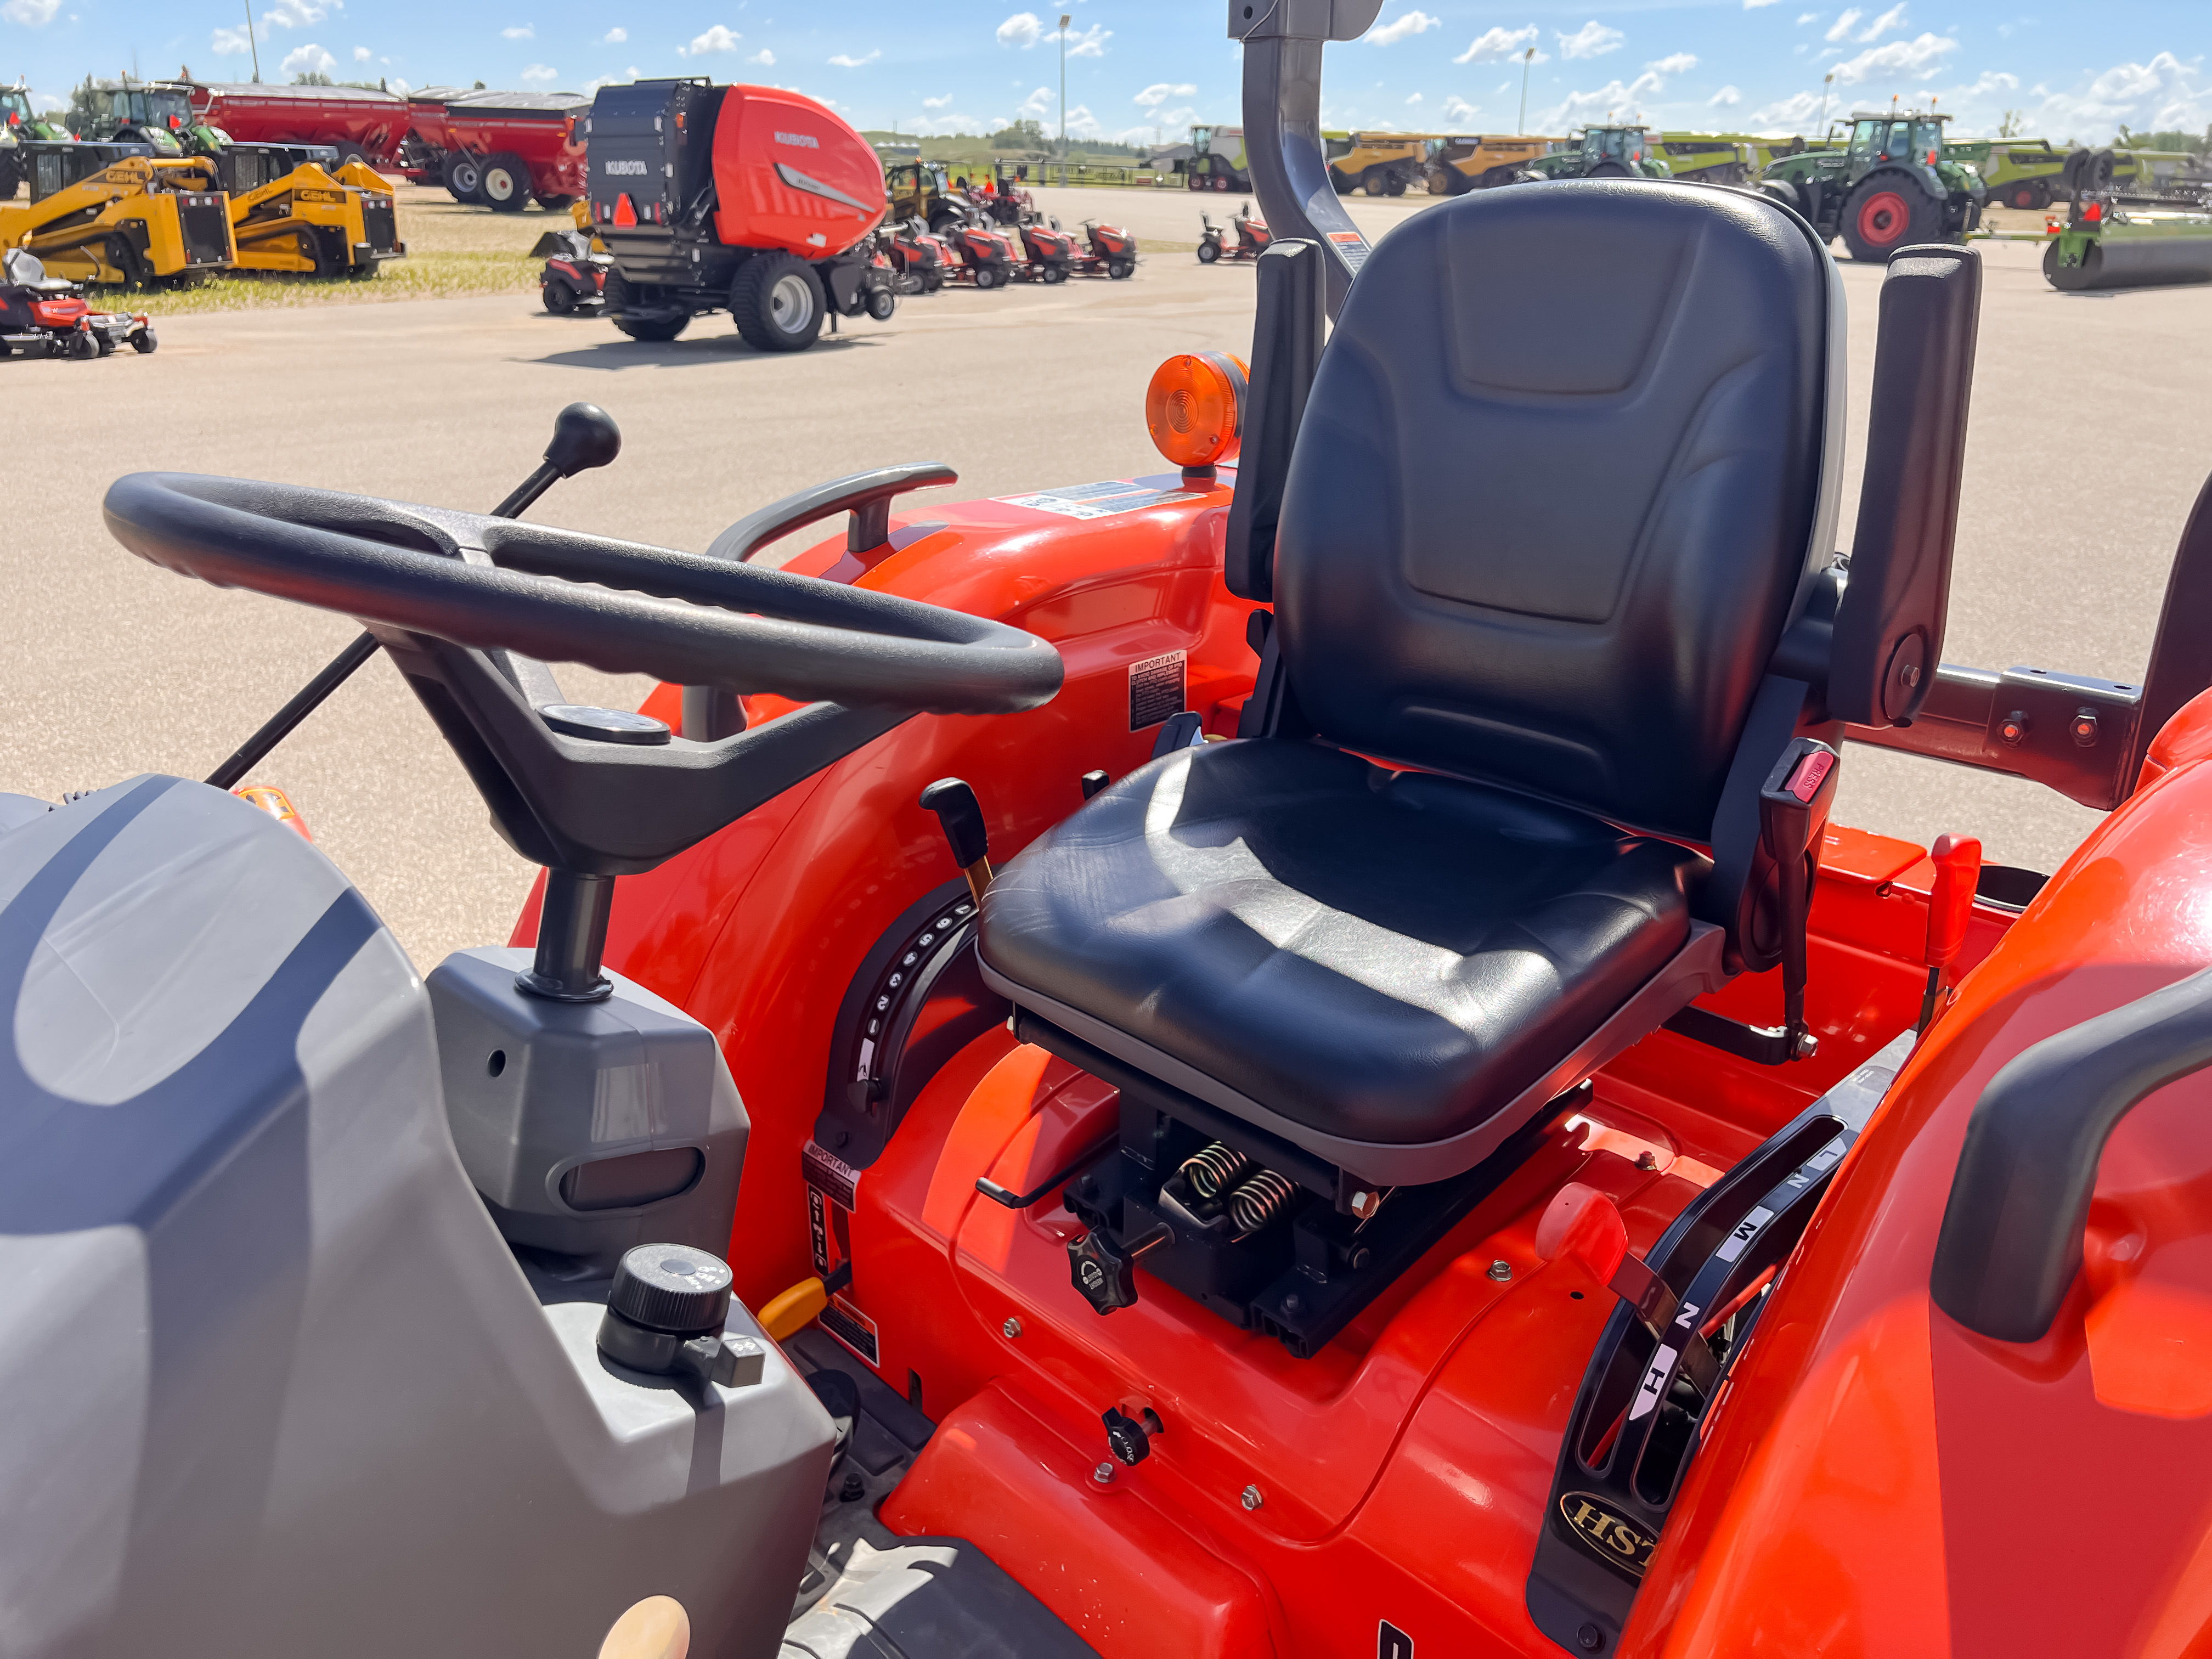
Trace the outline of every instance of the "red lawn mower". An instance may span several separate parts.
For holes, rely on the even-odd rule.
[[[1255,259],[1271,246],[1273,239],[1267,223],[1251,215],[1249,203],[1243,204],[1230,221],[1227,231],[1215,225],[1208,214],[1201,213],[1202,233],[1196,252],[1200,263],[1209,265],[1224,258],[1237,260]]]
[[[948,276],[947,281],[964,281],[979,289],[1002,289],[1016,278],[1018,270],[1026,270],[1027,259],[1018,260],[1013,240],[1006,234],[989,228],[980,215],[971,213],[965,222],[949,224],[938,233],[939,240],[950,246],[958,262]]]
[[[1320,23],[1287,7],[1243,26],[1246,106],[1281,111],[1254,175],[1280,243],[1259,259],[1254,356],[1171,358],[1145,398],[1166,471],[897,512],[902,495],[955,482],[941,463],[882,466],[763,507],[695,555],[516,521],[556,478],[613,458],[611,423],[572,408],[538,470],[489,517],[283,485],[141,473],[110,489],[109,528],[149,562],[359,617],[366,633],[208,780],[142,776],[68,801],[0,800],[0,987],[13,1003],[0,1098],[0,1456],[25,1492],[0,1574],[21,1653],[773,1655],[1425,1656],[2189,1653],[2206,1625],[2194,1498],[2212,1481],[2212,488],[2188,524],[2142,682],[1949,665],[1941,654],[1980,296],[1973,250],[1910,248],[1887,267],[1853,550],[1841,562],[1841,283],[1802,220],[1744,192],[1577,179],[1457,198],[1369,248],[1318,177]],[[544,868],[508,946],[460,951],[422,979],[338,870],[279,823],[227,793],[334,684],[381,651],[422,699],[509,845]],[[2027,780],[2109,815],[2049,877],[1834,823],[1829,807],[1853,746],[1879,746]],[[660,679],[638,712],[570,702],[556,661]],[[1653,313],[1647,272],[1694,246],[1697,278]],[[761,549],[839,517],[842,532],[770,571]],[[1517,326],[1453,336],[1470,309]]]
[[[81,286],[48,275],[42,262],[26,249],[11,249],[0,255],[0,356],[64,356],[88,359],[109,356],[124,344],[143,355],[157,349],[158,341],[148,314],[94,312]]]
[[[1135,238],[1124,229],[1087,220],[1084,221],[1085,249],[1077,255],[1074,269],[1077,274],[1103,276],[1121,281],[1134,275],[1139,246]]]
[[[532,252],[544,260],[541,271],[541,300],[545,310],[556,315],[595,314],[602,308],[605,282],[613,267],[612,256],[593,246],[593,237],[580,228],[544,234]]]
[[[951,279],[956,258],[946,241],[930,233],[921,218],[910,218],[878,234],[884,251],[897,276],[898,291],[907,295],[935,293]]]
[[[1019,225],[1017,234],[1024,258],[1017,274],[1024,280],[1054,285],[1065,283],[1078,267],[1079,255],[1075,238],[1061,230],[1055,221],[1048,226],[1033,221]]]

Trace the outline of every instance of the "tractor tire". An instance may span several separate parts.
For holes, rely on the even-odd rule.
[[[994,267],[984,265],[974,268],[974,286],[979,290],[988,290],[1003,285],[1000,275]]]
[[[480,195],[484,203],[497,212],[514,214],[523,211],[530,200],[531,185],[527,165],[512,153],[496,153],[484,159],[481,166]]]
[[[362,146],[349,141],[339,141],[333,147],[337,152],[332,165],[333,172],[355,161],[368,161],[367,153]]]
[[[1407,181],[1401,173],[1391,173],[1385,183],[1385,193],[1391,198],[1402,198],[1407,191]]]
[[[896,308],[896,296],[888,289],[875,289],[869,294],[866,302],[866,311],[871,319],[878,322],[887,322],[893,317]]]
[[[1630,176],[1628,168],[1619,163],[1612,161],[1603,161],[1590,168],[1586,176],[1592,179],[1626,178]]]
[[[1048,263],[1042,267],[1039,279],[1046,285],[1058,285],[1067,281],[1068,272],[1066,267]]]
[[[638,290],[619,274],[610,273],[606,279],[604,296],[606,308],[618,330],[632,339],[649,343],[664,343],[674,340],[689,326],[689,315],[655,318],[631,317],[622,314],[638,301]]]
[[[94,359],[101,355],[100,343],[88,331],[80,331],[71,335],[67,349],[67,355],[73,359],[81,361]]]
[[[1844,202],[1840,222],[1841,233],[1853,259],[1884,264],[1897,249],[1942,238],[1942,204],[1931,200],[1911,179],[1899,172],[1875,172],[1862,180]]]
[[[540,208],[550,212],[566,212],[576,199],[573,195],[556,191],[547,192],[533,192],[533,198]]]
[[[442,182],[453,199],[464,204],[482,204],[481,188],[481,166],[477,157],[465,150],[448,153],[442,165]]]
[[[1384,195],[1387,185],[1383,171],[1380,167],[1370,167],[1360,175],[1360,188],[1363,193],[1372,199]]]
[[[1222,255],[1218,244],[1209,241],[1202,241],[1198,246],[1196,252],[1199,262],[1202,264],[1211,264],[1217,262]]]
[[[1231,179],[1225,174],[1215,176],[1213,182],[1213,188],[1219,192],[1226,193],[1231,189]]]
[[[574,288],[564,279],[558,276],[549,276],[541,283],[541,299],[545,311],[552,315],[563,316],[574,314],[577,308],[578,296]]]
[[[1106,273],[1110,280],[1125,280],[1133,276],[1135,265],[1133,261],[1125,259],[1109,262]]]
[[[757,255],[740,266],[731,288],[730,309],[740,336],[758,351],[793,352],[811,348],[821,332],[828,307],[820,277],[805,262],[784,251],[773,251]]]
[[[158,340],[154,331],[149,327],[142,330],[131,337],[131,343],[134,351],[143,355],[149,355],[158,349]]]

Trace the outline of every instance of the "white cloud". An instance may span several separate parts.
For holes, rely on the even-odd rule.
[[[679,48],[679,55],[696,56],[735,51],[743,36],[718,23],[694,38],[687,48]]]
[[[763,67],[773,67],[777,62],[770,48],[763,47],[745,59],[746,63]]]
[[[405,95],[413,90],[412,83],[404,78],[394,76],[388,79],[386,83],[389,90],[402,96]],[[635,78],[634,70],[632,78]]]
[[[1995,92],[2017,91],[2021,83],[2018,76],[2004,71],[1985,71],[1972,84],[1953,88],[1946,96],[1954,100],[1984,95]]]
[[[1409,107],[1421,104],[1424,100],[1425,94],[1417,91],[1407,97],[1405,101],[1406,105]]]
[[[245,55],[252,50],[252,43],[246,29],[241,27],[234,28],[215,28],[211,35],[211,49],[216,56]],[[26,0],[9,0],[10,4],[26,3]],[[6,8],[0,8],[0,15],[6,15]]]
[[[1808,11],[1799,14],[1796,21],[1796,25],[1801,27],[1808,23],[1818,21],[1824,14],[1818,11]]]
[[[1154,112],[1155,125],[1170,130],[1187,126],[1196,120],[1198,112],[1194,106],[1182,106],[1176,108]]]
[[[1001,46],[1018,46],[1025,49],[1035,46],[1044,33],[1043,25],[1035,13],[1021,12],[1010,16],[996,28],[996,40]]]
[[[1067,55],[1072,58],[1103,58],[1105,54],[1105,41],[1111,38],[1113,31],[1095,24],[1090,30],[1067,34]]]
[[[1855,39],[1861,43],[1874,42],[1889,31],[1905,26],[1907,6],[1904,0],[1877,18]]]
[[[924,107],[933,110],[945,108],[953,101],[953,94],[949,94],[932,98],[925,98],[922,101]]]
[[[1517,55],[1537,40],[1539,30],[1532,24],[1514,31],[1493,27],[1474,40],[1468,48],[1452,60],[1455,64],[1478,63],[1502,59]]]
[[[1747,10],[1760,9],[1777,3],[1778,0],[1743,0],[1743,9]]]
[[[2123,125],[2136,130],[2201,129],[2212,124],[2212,90],[2200,61],[2186,64],[2169,52],[2160,52],[2148,64],[2124,63],[2097,75],[2081,93],[2047,95],[2040,109],[2045,130],[2100,137]]]
[[[28,27],[41,27],[50,23],[58,10],[60,0],[6,0],[6,3],[0,5],[0,17],[9,22]]]
[[[1443,113],[1448,120],[1455,123],[1469,121],[1480,113],[1479,107],[1454,94],[1447,99],[1442,109]]]
[[[1740,103],[1741,95],[1738,88],[1732,84],[1723,88],[1707,100],[1710,107],[1731,107]]]
[[[308,73],[328,74],[337,66],[335,58],[319,46],[311,42],[294,50],[284,57],[280,66],[286,76],[295,76]]]
[[[862,67],[878,61],[881,56],[880,49],[873,49],[863,57],[856,58],[846,53],[841,53],[834,56],[827,61],[834,66],[848,69]]]
[[[1054,95],[1050,88],[1041,86],[1036,88],[1018,108],[1017,114],[1021,118],[1043,119],[1054,107]]]
[[[1820,93],[1802,92],[1770,104],[1753,112],[1749,118],[1754,130],[1770,127],[1781,128],[1799,126],[1815,119],[1824,102]]]
[[[511,40],[526,40],[534,39],[534,25],[526,24],[505,27],[501,32],[503,38]]]
[[[1562,57],[1566,59],[1593,58],[1618,49],[1626,38],[1622,32],[1592,20],[1572,35],[1559,33],[1558,36]]]
[[[288,28],[309,27],[321,22],[333,13],[343,9],[343,0],[275,0],[262,10],[263,25],[262,38],[267,38],[268,26]]]
[[[520,78],[526,82],[551,83],[560,79],[559,71],[556,69],[542,64],[533,64],[520,71]]]
[[[1380,46],[1389,46],[1407,38],[1442,26],[1443,20],[1416,9],[1407,12],[1391,22],[1371,29],[1365,38],[1371,43]]]
[[[1824,39],[1832,43],[1841,41],[1846,39],[1864,14],[1859,8],[1849,8],[1843,12],[1825,35]]]
[[[1196,94],[1197,87],[1191,83],[1170,83],[1163,82],[1151,84],[1133,96],[1133,101],[1141,106],[1156,108],[1171,99],[1188,97]]]
[[[1645,67],[1663,76],[1684,73],[1698,65],[1699,60],[1693,53],[1678,52],[1648,64]]]
[[[1098,122],[1086,106],[1079,105],[1067,112],[1065,125],[1066,130],[1070,135],[1087,137],[1095,137],[1100,136],[1102,130]]]
[[[365,63],[370,61],[374,55],[370,48],[357,46],[351,53],[356,63]]]
[[[627,30],[618,26],[610,29],[602,38],[601,44],[623,44],[628,40]]]
[[[1620,120],[1633,121],[1644,118],[1640,100],[1664,91],[1663,78],[1648,70],[1626,84],[1617,79],[1593,91],[1572,93],[1546,118],[1539,131],[1564,131],[1609,117]]]
[[[1911,41],[1899,40],[1871,48],[1854,58],[1838,64],[1834,71],[1838,83],[1846,85],[1857,84],[1881,74],[1894,78],[1918,78],[1926,75],[1959,46],[1956,40],[1924,33]]]

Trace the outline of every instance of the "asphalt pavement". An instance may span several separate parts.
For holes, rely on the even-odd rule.
[[[796,356],[755,354],[716,316],[666,346],[631,343],[604,321],[547,317],[531,295],[196,315],[168,319],[155,356],[0,364],[0,453],[6,456],[0,626],[0,788],[48,798],[150,770],[202,776],[357,631],[346,618],[180,579],[126,556],[102,529],[100,495],[125,471],[165,469],[264,477],[483,511],[532,469],[558,408],[580,398],[603,404],[623,426],[623,453],[611,467],[556,485],[532,516],[586,531],[694,550],[745,512],[813,482],[895,461],[945,459],[962,482],[901,508],[1158,469],[1141,418],[1144,385],[1161,358],[1181,349],[1249,350],[1252,272],[1243,264],[1203,268],[1180,250],[1148,254],[1135,279],[913,298],[884,325],[861,320]],[[1989,270],[1946,658],[1992,667],[2020,663],[2132,681],[2143,672],[2172,550],[2212,461],[2203,394],[2212,361],[2212,289],[2061,296],[2043,283],[2030,246],[1984,245]],[[453,948],[505,940],[532,873],[492,833],[474,791],[386,662],[368,665],[254,775],[289,791],[324,849],[352,877],[425,969]],[[1991,859],[2052,870],[2097,817],[2027,782],[1856,748],[1848,757],[1838,818],[1924,842],[1946,829],[1978,832]],[[1241,199],[1163,191],[1048,191],[1040,201],[1068,225],[1099,216],[1156,243],[1195,241],[1199,211],[1225,216]],[[1848,264],[1853,425],[1842,538],[1848,546],[1872,362],[1879,270]],[[562,668],[563,688],[577,702],[634,704],[645,684]],[[1431,201],[1352,199],[1354,216],[1377,236]]]

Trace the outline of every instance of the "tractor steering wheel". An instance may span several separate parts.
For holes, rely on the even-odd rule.
[[[944,714],[1000,714],[1036,707],[1058,691],[1062,671],[1057,652],[1042,640],[1004,624],[892,596],[698,556],[520,521],[297,486],[184,474],[138,472],[117,480],[105,498],[104,514],[113,536],[142,559],[218,586],[245,587],[459,645],[745,692]]]
[[[1060,687],[1063,665],[1051,644],[999,622],[817,579],[525,522],[296,486],[174,473],[138,473],[117,480],[103,504],[111,533],[142,559],[219,586],[246,588],[358,617],[382,643],[468,771],[504,840],[532,862],[586,874],[619,875],[649,869],[915,714],[1011,714],[1047,702]],[[641,672],[678,684],[775,694],[808,705],[733,735],[695,743],[647,717],[568,706],[544,663],[576,662],[613,673]]]

